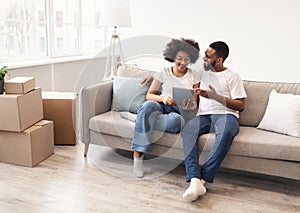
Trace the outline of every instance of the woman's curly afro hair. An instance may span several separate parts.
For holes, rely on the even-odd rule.
[[[199,57],[199,53],[200,49],[198,43],[192,39],[186,39],[183,38],[179,39],[172,39],[166,46],[166,48],[163,54],[165,60],[169,61],[170,62],[174,62],[175,60],[176,55],[179,51],[183,51],[189,54],[189,55],[191,59],[191,63],[195,63]]]

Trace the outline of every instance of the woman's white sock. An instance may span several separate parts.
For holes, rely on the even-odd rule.
[[[206,189],[202,182],[199,178],[192,178],[190,182],[190,185],[186,191],[184,192],[183,197],[185,199],[190,201],[194,201],[198,199],[198,197],[204,195],[206,193]]]
[[[141,157],[135,157],[134,155],[134,168],[133,168],[135,176],[139,178],[143,177],[144,176],[143,165],[143,161],[144,155],[139,156]]]

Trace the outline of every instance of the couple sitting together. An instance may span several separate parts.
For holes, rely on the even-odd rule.
[[[208,182],[212,183],[218,168],[227,153],[234,138],[238,134],[239,128],[239,121],[238,123],[239,112],[244,109],[244,101],[246,95],[241,78],[238,74],[223,65],[229,53],[229,49],[226,43],[219,41],[212,43],[205,52],[204,61],[204,70],[198,72],[191,70],[188,66],[198,61],[200,48],[195,40],[183,39],[173,39],[166,46],[164,53],[164,57],[166,61],[174,62],[174,65],[154,74],[152,83],[146,96],[147,101],[142,104],[138,110],[132,143],[132,148],[134,151],[134,174],[138,177],[143,177],[144,173],[143,168],[143,161],[144,153],[150,153],[153,140],[153,129],[174,133],[181,133],[185,160],[184,160],[186,172],[186,181],[191,183],[184,193],[183,197],[190,201],[194,201],[200,196],[206,193],[205,183]],[[178,106],[172,97],[173,87],[179,87],[194,90],[194,99],[192,104],[189,104],[191,108],[199,107],[197,114],[194,118],[186,122],[180,113]],[[200,166],[199,161],[198,138],[203,134],[211,132],[215,132],[215,142],[204,165]],[[161,94],[158,95],[159,90]]]

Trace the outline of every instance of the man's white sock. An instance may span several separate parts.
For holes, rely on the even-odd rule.
[[[190,201],[194,201],[198,199],[198,197],[204,195],[206,193],[206,189],[203,184],[201,180],[198,178],[192,178],[190,182],[190,185],[188,189],[184,192],[183,197],[185,199]]]
[[[144,155],[139,156],[141,157],[135,157],[134,155],[134,168],[133,168],[135,176],[139,178],[143,177],[144,176],[143,165],[143,161]]]

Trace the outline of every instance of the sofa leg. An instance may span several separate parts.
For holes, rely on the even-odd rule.
[[[88,147],[89,149],[89,144],[85,144],[84,151],[84,157],[87,157]]]

